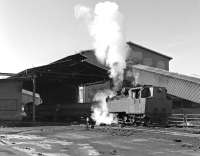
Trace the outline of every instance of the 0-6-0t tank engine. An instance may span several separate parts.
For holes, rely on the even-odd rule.
[[[148,86],[138,86],[140,87],[128,88],[123,88],[122,91],[121,95],[118,95],[107,99],[107,104],[109,112],[110,113],[114,113],[117,118],[119,123],[128,124],[142,124],[140,123],[147,125],[153,123],[166,124],[167,122],[168,117],[171,113],[171,110],[172,104],[171,100],[167,98],[167,91],[166,89],[162,87]]]

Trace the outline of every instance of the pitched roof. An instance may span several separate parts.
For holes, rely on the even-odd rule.
[[[58,60],[50,64],[65,62],[70,61],[72,58],[76,60],[79,59],[81,59],[87,62],[96,66],[105,70],[109,70],[109,67],[100,63],[97,59],[95,55],[95,49],[91,49],[87,50],[83,50],[78,53],[77,54],[68,56]],[[162,54],[150,49],[144,47],[129,41],[129,42],[126,43],[130,46],[135,46],[146,50],[157,55],[159,55],[165,57],[170,60],[173,58],[166,55]]]
[[[130,41],[129,41],[126,43],[130,46],[134,46],[139,48],[144,49],[148,51],[157,55],[158,55],[168,58],[170,60],[174,58],[171,57],[163,54],[150,49],[143,46],[137,44]]]

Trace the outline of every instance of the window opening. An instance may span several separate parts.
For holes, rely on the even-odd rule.
[[[149,88],[143,88],[143,90],[141,92],[141,96],[142,98],[146,98],[151,96],[151,93]]]
[[[139,99],[140,97],[140,89],[133,89],[135,90],[131,90],[131,94],[132,98]]]

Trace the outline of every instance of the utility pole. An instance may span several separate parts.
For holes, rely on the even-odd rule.
[[[35,122],[35,101],[36,87],[36,77],[35,73],[32,77],[33,91],[33,107],[32,111],[33,109],[32,114],[32,121]]]

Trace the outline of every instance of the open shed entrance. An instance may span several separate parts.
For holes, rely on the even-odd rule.
[[[83,117],[90,115],[91,111],[91,107],[92,103],[79,103],[79,87],[89,83],[97,83],[95,82],[103,83],[110,80],[109,78],[107,70],[94,65],[87,61],[86,57],[79,54],[77,54],[57,61],[47,65],[34,68],[28,69],[12,77],[13,78],[23,78],[23,88],[30,91],[34,91],[33,84],[33,78],[35,83],[35,91],[40,94],[43,102],[38,106],[35,107],[35,121],[61,121],[63,122],[74,121],[80,120],[82,116]],[[30,103],[25,106],[25,111],[27,115],[25,119],[28,120],[32,120],[34,115],[34,107],[32,103]]]

